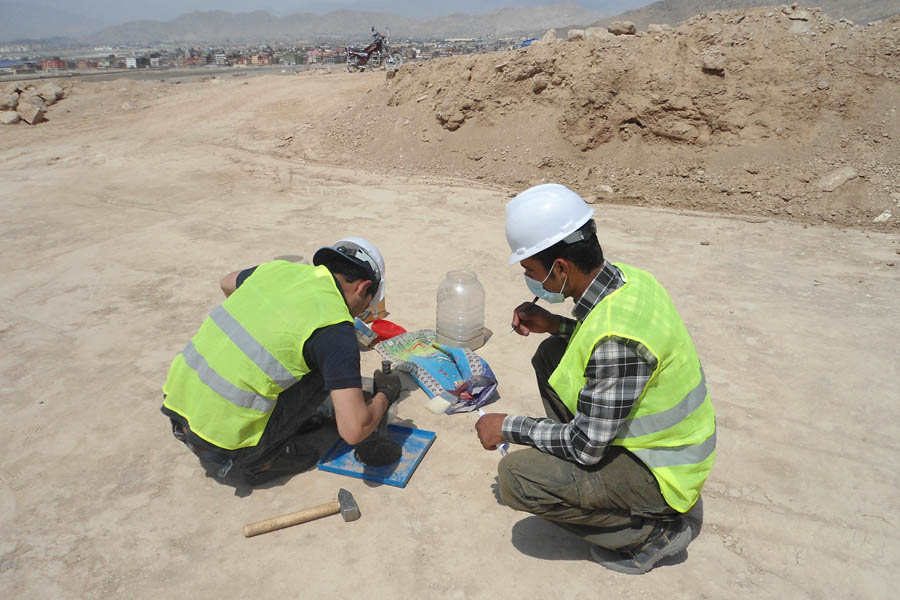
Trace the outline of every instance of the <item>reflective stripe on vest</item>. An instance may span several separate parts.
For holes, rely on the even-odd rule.
[[[655,469],[702,463],[712,455],[716,447],[716,431],[700,445],[690,445],[674,447],[657,447],[645,449],[628,449],[635,455],[651,469]]]
[[[701,379],[698,385],[678,404],[662,412],[628,420],[618,435],[618,439],[640,437],[668,429],[680,423],[702,405],[708,394],[705,376],[701,366]]]
[[[274,400],[238,388],[225,379],[209,366],[205,358],[198,353],[191,340],[189,341],[182,354],[187,365],[196,372],[200,380],[218,394],[237,406],[251,409],[266,413],[272,410],[274,406]]]
[[[265,374],[285,390],[299,380],[292,374],[273,356],[239,323],[231,315],[221,304],[210,313],[210,317],[237,347],[261,369]]]

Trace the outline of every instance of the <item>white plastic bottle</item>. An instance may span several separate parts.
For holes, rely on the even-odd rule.
[[[446,277],[439,287],[437,293],[436,342],[474,350],[484,345],[484,318],[485,296],[484,290],[474,271],[455,270],[447,273]]]

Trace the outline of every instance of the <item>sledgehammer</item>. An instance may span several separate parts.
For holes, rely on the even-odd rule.
[[[244,525],[243,532],[246,538],[295,525],[338,513],[340,513],[346,522],[357,520],[361,515],[357,504],[351,493],[345,489],[340,488],[336,501],[309,508],[296,512]]]

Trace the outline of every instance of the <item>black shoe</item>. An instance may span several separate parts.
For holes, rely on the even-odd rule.
[[[684,550],[691,541],[691,529],[685,519],[681,518],[676,520],[657,523],[646,541],[634,548],[622,551],[611,550],[594,545],[590,549],[592,557],[595,561],[607,568],[617,572],[629,574],[642,574],[648,572],[660,560],[665,557],[674,555]]]

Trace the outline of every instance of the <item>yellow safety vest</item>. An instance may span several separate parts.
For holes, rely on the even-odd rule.
[[[198,332],[172,362],[163,390],[165,395],[164,406],[185,418],[194,434],[221,448],[232,450],[257,444],[274,409],[279,394],[302,379],[310,370],[303,356],[303,345],[317,329],[352,319],[342,294],[328,268],[275,261],[260,265],[244,283],[207,317]]]
[[[609,337],[629,339],[640,343],[656,357],[657,365],[613,443],[626,448],[636,456],[652,471],[669,506],[683,513],[689,511],[696,502],[715,459],[716,431],[714,410],[710,400],[703,371],[691,338],[664,288],[648,272],[623,264],[615,264],[624,274],[626,283],[600,301],[576,328],[561,361],[548,381],[572,414],[577,413],[578,395],[586,383],[585,370],[596,345]]]

